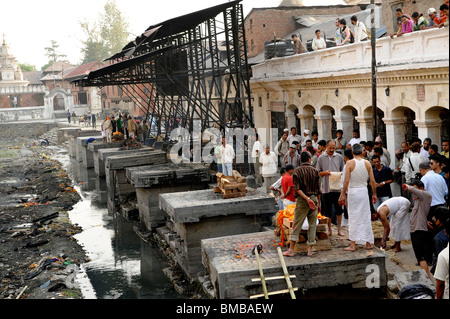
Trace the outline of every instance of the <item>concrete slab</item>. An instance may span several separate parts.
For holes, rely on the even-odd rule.
[[[97,130],[88,129],[82,130],[84,129],[78,129],[76,130],[70,130],[66,132],[68,137],[67,139],[68,141],[68,145],[69,155],[72,157],[76,157],[77,153],[76,152],[76,138],[79,137],[88,136],[101,135],[101,132]]]
[[[142,166],[138,168],[126,168],[127,178],[134,187],[141,188],[151,187],[157,185],[161,185],[187,183],[193,183],[210,181],[210,174],[209,170],[205,165],[197,163],[182,163],[178,164],[172,163],[166,163],[168,164],[153,166]]]
[[[192,223],[200,221],[203,218],[213,217],[223,215],[228,215],[245,213],[247,215],[257,215],[263,213],[276,213],[275,202],[273,197],[266,193],[255,190],[248,191],[247,196],[243,197],[224,199],[222,195],[211,190],[203,190],[199,191],[178,193],[176,197],[169,194],[160,195],[160,208],[167,212],[171,217],[175,223]]]
[[[163,225],[168,218],[168,214],[159,208],[159,195],[161,194],[182,192],[200,190],[209,188],[210,178],[209,168],[201,164],[190,163],[182,164],[166,163],[168,164],[134,167],[126,167],[127,180],[135,187],[140,221],[145,225],[148,230],[152,230]]]
[[[260,259],[263,272],[265,277],[279,276],[283,275],[281,264],[277,250],[279,239],[275,237],[274,232],[270,231],[206,239],[201,240],[202,261],[209,274],[211,282],[215,292],[215,297],[221,299],[244,298],[263,293],[261,282],[252,282],[252,278],[260,278],[256,257],[252,254],[253,246],[262,244],[263,250],[260,254]],[[386,286],[387,280],[385,265],[385,254],[377,250],[369,251],[361,247],[354,252],[346,252],[341,249],[349,244],[341,241],[332,241],[333,248],[326,251],[321,251],[312,257],[307,257],[305,253],[300,253],[293,257],[284,257],[289,275],[296,275],[291,280],[293,287],[299,290],[330,287],[335,287],[341,285],[351,285],[355,288],[374,288]],[[275,291],[287,289],[285,279],[267,281],[268,291]]]
[[[166,222],[167,227],[158,228],[157,232],[166,240],[175,253],[175,260],[187,276],[190,281],[195,281],[205,269],[202,263],[201,239],[248,233],[260,232],[263,226],[271,225],[271,218],[275,213],[275,201],[268,194],[257,191],[250,191],[246,197],[225,199],[211,189],[203,190],[160,195],[160,209],[164,210],[169,216],[170,220]]]
[[[96,139],[97,140],[101,140],[102,136],[98,133],[94,133],[94,134],[86,136],[79,137],[73,138],[75,139],[76,147],[76,158],[78,162],[82,162],[83,164],[88,161],[87,154],[87,148],[86,141],[92,138]],[[93,163],[93,156],[92,158],[92,165]]]
[[[398,291],[401,291],[404,287],[408,285],[419,284],[427,286],[429,288],[435,293],[435,287],[426,273],[425,270],[422,269],[410,272],[404,272],[396,273],[394,276],[394,280],[397,286]]]
[[[167,157],[165,152],[154,150],[138,153],[130,153],[126,151],[121,153],[120,155],[116,155],[105,157],[105,175],[108,192],[112,207],[118,208],[118,206],[136,197],[136,189],[128,181],[126,177],[125,168],[130,167],[134,167],[147,164],[157,165],[158,164],[163,164],[167,162]]]
[[[104,177],[105,175],[105,160],[110,156],[119,155],[127,153],[131,154],[132,153],[143,153],[153,151],[154,149],[150,147],[144,147],[137,149],[124,150],[119,147],[115,148],[108,148],[98,149],[97,154],[99,156],[95,156],[95,152],[94,155],[94,167],[98,177]]]

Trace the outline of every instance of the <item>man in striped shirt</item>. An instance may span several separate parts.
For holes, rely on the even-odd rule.
[[[294,170],[293,177],[296,205],[294,216],[293,227],[289,240],[289,249],[282,255],[291,257],[295,255],[294,248],[296,243],[299,239],[299,235],[305,218],[308,218],[308,223],[309,225],[307,233],[308,239],[307,243],[308,247],[308,256],[311,256],[315,254],[312,249],[316,243],[315,239],[316,231],[317,216],[321,193],[320,186],[320,180],[318,171],[311,165],[311,154],[308,152],[301,152],[301,165]]]

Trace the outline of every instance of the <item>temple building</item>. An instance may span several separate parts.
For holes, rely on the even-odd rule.
[[[16,58],[12,55],[11,50],[5,39],[5,35],[3,35],[2,44],[0,48],[0,108],[15,108],[23,106],[32,106],[37,104],[43,102],[43,97],[45,90],[42,85],[35,86],[31,85],[29,81],[25,80],[21,69]]]

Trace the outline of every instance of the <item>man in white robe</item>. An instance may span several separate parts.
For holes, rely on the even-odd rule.
[[[377,212],[372,215],[372,220],[380,219],[383,225],[384,229],[383,235],[380,246],[386,249],[386,243],[390,237],[395,241],[394,245],[390,248],[397,252],[401,251],[401,247],[400,245],[402,240],[408,240],[411,238],[410,233],[410,221],[408,212],[411,205],[410,201],[403,197],[393,197],[382,203],[378,208]],[[390,217],[390,221],[389,223],[388,217]]]
[[[344,182],[339,201],[339,205],[347,205],[349,220],[349,232],[350,246],[343,249],[347,251],[356,251],[356,244],[366,244],[366,249],[371,249],[374,242],[374,238],[371,219],[369,196],[367,186],[368,179],[372,188],[372,203],[377,202],[376,190],[376,186],[373,174],[373,170],[369,161],[363,159],[362,154],[363,148],[361,144],[357,143],[352,146],[352,151],[354,158],[346,162]]]

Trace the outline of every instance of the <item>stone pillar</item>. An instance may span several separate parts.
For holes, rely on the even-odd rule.
[[[420,120],[415,120],[414,123],[417,126],[418,130],[418,136],[422,141],[422,143],[425,138],[431,138],[432,142],[439,145],[440,138],[440,134],[441,120],[439,119],[428,119],[424,121]]]
[[[337,109],[336,114],[335,113],[334,118],[336,122],[336,129],[340,129],[343,130],[343,136],[348,140],[352,138],[354,126],[353,128],[353,115],[351,111],[352,110],[341,110]]]
[[[311,131],[312,131],[313,127],[313,115],[309,115],[297,114],[297,115],[300,120],[300,128],[298,128],[298,134],[302,136],[303,136],[303,130],[308,129]]]
[[[319,136],[319,140],[328,140],[332,138],[331,134],[332,126],[332,118],[331,113],[327,114],[327,113],[323,114],[318,114],[313,117],[317,120],[317,127]]]
[[[385,146],[391,155],[391,161],[390,166],[392,169],[395,168],[395,149],[400,148],[403,141],[404,141],[406,132],[405,121],[403,118],[383,118],[383,122],[385,123],[386,127],[386,136]]]
[[[362,116],[364,117],[358,117],[354,118],[358,121],[360,128],[360,137],[361,141],[366,141],[373,140],[373,130],[372,117],[366,117]]]

